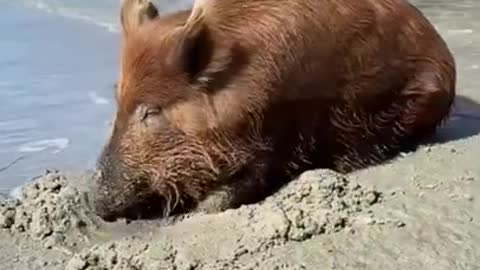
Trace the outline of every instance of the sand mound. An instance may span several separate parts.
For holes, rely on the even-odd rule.
[[[350,183],[347,178],[329,171],[312,171],[305,174],[287,186],[278,193],[259,204],[246,206],[218,214],[204,215],[196,215],[175,225],[162,227],[149,234],[133,236],[119,241],[97,245],[76,255],[69,263],[67,269],[75,270],[94,269],[256,269],[264,264],[267,259],[273,256],[272,251],[280,248],[291,242],[303,242],[317,235],[334,233],[351,228],[358,218],[371,220],[367,224],[374,224],[375,218],[372,213],[365,212],[370,206],[383,200],[380,192],[373,190],[368,190],[355,183]],[[269,264],[267,269],[303,269],[280,263],[276,268]]]
[[[24,187],[21,192],[20,198],[7,200],[0,202],[0,228],[8,230],[12,233],[25,234],[35,240],[42,241],[47,249],[55,245],[65,245],[73,248],[85,239],[83,233],[87,227],[93,227],[92,220],[86,215],[90,212],[84,199],[87,198],[80,191],[68,184],[66,176],[58,172],[47,172],[45,175],[36,179]]]
[[[382,194],[375,190],[368,190],[350,181],[345,177],[332,172],[319,170],[307,172],[277,193],[259,204],[250,205],[216,214],[198,214],[178,218],[180,222],[169,224],[164,221],[138,221],[128,224],[121,221],[109,224],[104,223],[95,218],[89,209],[87,196],[74,185],[79,179],[71,179],[59,172],[49,172],[33,181],[24,187],[18,199],[4,200],[0,202],[0,228],[14,236],[22,236],[40,243],[46,249],[62,247],[67,248],[67,269],[223,269],[227,268],[254,269],[273,256],[271,252],[292,242],[302,242],[318,235],[335,233],[346,229],[352,230],[354,223],[360,220],[368,220],[367,224],[374,224],[376,219],[370,211],[365,211],[372,205],[382,201]],[[284,265],[277,269],[301,269]]]

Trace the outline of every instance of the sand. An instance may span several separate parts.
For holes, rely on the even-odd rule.
[[[477,201],[480,193],[480,177],[476,153],[480,152],[479,136],[472,136],[446,142],[423,146],[415,152],[403,154],[391,162],[347,175],[341,175],[328,170],[308,171],[272,196],[259,203],[215,214],[198,213],[160,221],[145,221],[104,223],[91,213],[86,193],[89,175],[77,176],[55,171],[47,172],[24,187],[20,197],[15,200],[3,200],[0,204],[0,240],[3,244],[0,248],[0,261],[3,269],[67,269],[71,270],[104,269],[292,269],[480,269],[480,205]],[[439,134],[437,138],[451,138],[456,124],[464,118],[453,119]]]

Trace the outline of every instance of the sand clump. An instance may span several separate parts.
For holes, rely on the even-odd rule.
[[[13,234],[24,234],[35,240],[42,242],[46,248],[50,248],[56,245],[64,245],[74,248],[79,242],[83,241],[83,232],[86,227],[94,225],[88,217],[89,210],[84,201],[84,194],[75,188],[68,184],[68,180],[66,176],[56,171],[54,172],[47,171],[44,175],[27,184],[20,192],[19,198],[0,201],[0,228],[8,231]]]

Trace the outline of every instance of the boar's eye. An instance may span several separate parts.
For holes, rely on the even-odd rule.
[[[156,131],[163,128],[167,126],[167,120],[161,107],[148,104],[140,105],[135,112],[135,116],[136,122],[140,124],[149,130]]]
[[[162,111],[161,108],[157,107],[153,107],[141,106],[139,109],[139,115],[140,119],[142,122],[152,117],[160,115]]]

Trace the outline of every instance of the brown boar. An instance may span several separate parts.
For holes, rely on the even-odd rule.
[[[314,168],[328,168],[341,172],[345,172],[386,161],[404,149],[410,149],[432,134],[449,113],[455,94],[456,73],[454,60],[446,44],[422,13],[404,0],[212,0],[196,1],[192,9],[161,16],[153,4],[146,0],[123,0],[121,10],[122,38],[120,76],[116,93],[117,109],[111,136],[99,159],[93,199],[96,212],[107,221],[121,217],[144,218],[202,209],[212,211],[235,207],[260,200],[303,171]],[[216,196],[222,200],[217,209],[210,209],[206,202]]]

